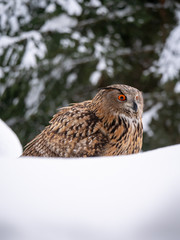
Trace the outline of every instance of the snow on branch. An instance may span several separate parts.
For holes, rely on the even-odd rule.
[[[53,19],[47,20],[47,22],[42,26],[41,30],[42,32],[53,31],[61,33],[66,33],[71,31],[71,28],[77,25],[77,20],[75,18],[69,17],[69,16],[65,14],[61,14],[60,16],[52,18]]]
[[[150,129],[150,124],[153,118],[156,119],[158,118],[158,110],[162,108],[162,103],[157,103],[157,104],[150,109],[151,110],[146,111],[143,115],[143,128],[144,132],[146,132],[149,136],[153,136],[154,133],[153,132],[151,128]]]
[[[24,32],[20,34],[20,36],[15,37],[3,36],[1,37],[0,46],[0,55],[3,55],[4,51],[8,48],[11,49],[13,45],[14,45],[21,42],[22,41],[27,40],[27,43],[25,47],[25,51],[21,61],[20,68],[24,69],[22,68],[28,69],[37,65],[37,58],[42,59],[43,59],[46,53],[47,49],[45,44],[43,43],[41,34],[37,31],[31,31],[27,32]]]
[[[172,80],[179,76],[180,68],[180,63],[179,65],[180,59],[180,9],[178,10],[176,10],[177,26],[171,31],[169,36],[166,41],[163,49],[160,55],[160,56],[159,60],[154,63],[154,67],[153,65],[150,69],[151,72],[159,73],[158,74],[162,75],[161,79],[161,83],[163,84],[167,82],[168,80]]]
[[[27,4],[28,0],[19,0],[17,1],[13,0],[9,0],[7,1],[1,1],[0,4],[0,26],[1,30],[4,34],[8,32],[12,35],[19,31],[20,27],[20,25],[23,25],[27,23],[31,20],[31,17],[28,10]]]

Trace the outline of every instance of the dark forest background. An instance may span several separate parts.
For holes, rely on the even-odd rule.
[[[120,0],[93,0],[89,1],[83,0],[5,0],[0,2],[0,117],[15,131],[23,146],[40,132],[59,108],[73,102],[83,101],[92,98],[99,88],[115,83],[122,83],[136,87],[144,93],[144,138],[143,151],[165,146],[180,143],[180,49],[180,1],[166,0],[153,1],[133,0],[126,1]]]

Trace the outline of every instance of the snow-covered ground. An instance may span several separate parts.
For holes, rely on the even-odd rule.
[[[3,157],[10,157],[14,158],[19,157],[22,153],[22,147],[20,142],[18,138],[14,132],[0,119],[0,159]]]
[[[180,240],[180,145],[168,147],[134,155],[114,157],[109,157],[81,159],[71,159],[23,158],[16,158],[19,151],[20,153],[19,142],[18,140],[9,146],[9,153],[13,148],[17,150],[14,155],[3,154],[0,150],[0,240],[62,240],[87,240],[91,239],[96,240],[116,239],[131,240]],[[13,135],[11,131],[7,132],[6,138],[10,140]]]

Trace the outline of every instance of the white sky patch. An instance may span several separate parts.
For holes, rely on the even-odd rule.
[[[163,49],[160,55],[160,57],[158,61],[154,63],[154,66],[152,66],[152,72],[157,72],[157,73],[162,75],[161,82],[163,84],[167,82],[168,80],[172,80],[177,77],[178,77],[180,70],[180,10],[178,10],[177,12],[176,10],[176,15],[178,23],[178,24],[171,32],[168,38],[167,39]],[[150,70],[151,72],[151,67]],[[156,69],[157,67],[157,71]]]
[[[78,16],[81,15],[82,11],[82,9],[78,2],[79,1],[73,0],[56,0],[59,5],[66,11],[68,15],[74,15]]]
[[[90,81],[92,85],[96,85],[98,82],[101,76],[101,72],[100,71],[96,71],[92,73],[90,77]]]
[[[53,31],[61,33],[68,33],[72,30],[70,29],[74,27],[77,25],[77,20],[75,18],[69,17],[69,16],[65,14],[61,14],[60,16],[52,18],[52,19],[46,21],[46,23],[42,26],[41,31],[44,32]]]
[[[151,110],[146,111],[143,115],[143,129],[149,136],[153,136],[153,132],[150,127],[150,124],[153,118],[156,119],[158,119],[158,110],[162,108],[162,103],[157,103],[157,104],[150,109]]]

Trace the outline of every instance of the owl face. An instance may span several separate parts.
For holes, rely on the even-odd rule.
[[[122,85],[116,84],[107,87],[101,90],[102,92],[102,96],[104,104],[104,109],[105,107],[107,111],[108,109],[110,114],[123,114],[127,116],[132,118],[133,117],[138,118],[142,117],[143,109],[143,100],[142,93],[137,89],[126,85]]]

